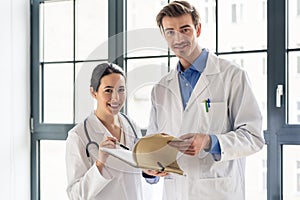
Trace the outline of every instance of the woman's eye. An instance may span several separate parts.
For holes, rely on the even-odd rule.
[[[125,88],[121,88],[118,90],[120,93],[124,93],[125,92]]]
[[[103,92],[108,93],[112,93],[112,89],[107,89]]]

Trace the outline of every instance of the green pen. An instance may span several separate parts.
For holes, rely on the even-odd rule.
[[[205,100],[205,104],[206,112],[208,112],[208,102],[209,101]]]

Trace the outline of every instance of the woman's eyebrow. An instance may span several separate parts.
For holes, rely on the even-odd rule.
[[[109,88],[113,88],[113,86],[105,86],[104,89]]]

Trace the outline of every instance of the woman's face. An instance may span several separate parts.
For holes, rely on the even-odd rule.
[[[102,77],[99,87],[97,92],[92,92],[93,97],[97,100],[97,108],[100,112],[101,113],[110,115],[114,115],[118,114],[118,113],[123,106],[126,99],[126,90],[125,79],[121,74],[115,73],[113,73]]]

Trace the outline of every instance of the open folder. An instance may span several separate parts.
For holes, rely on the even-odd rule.
[[[119,149],[101,148],[101,150],[115,157],[136,168],[149,169],[174,173],[178,174],[183,175],[184,173],[180,168],[177,163],[177,155],[179,151],[175,148],[168,145],[168,142],[173,141],[182,141],[179,139],[164,133],[154,134],[143,137],[137,141],[132,151],[124,149]]]

